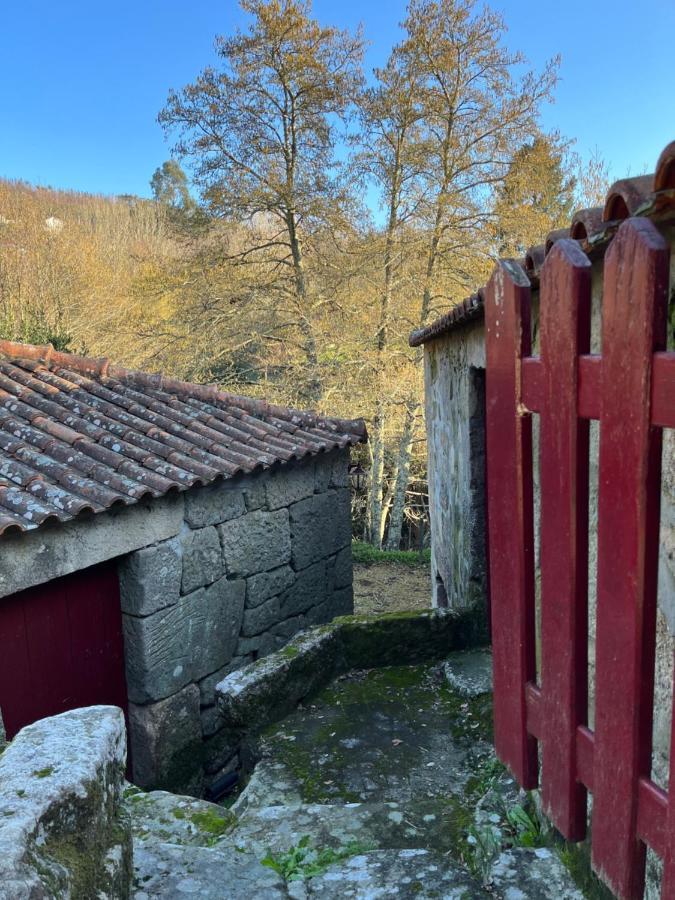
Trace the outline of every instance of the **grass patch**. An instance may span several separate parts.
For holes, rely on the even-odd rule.
[[[421,552],[412,550],[408,551],[398,551],[380,550],[365,542],[359,541],[352,541],[352,554],[354,563],[367,564],[392,563],[403,564],[412,567],[429,567],[431,560],[431,549],[426,549]]]

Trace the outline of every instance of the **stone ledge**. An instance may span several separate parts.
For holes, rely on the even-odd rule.
[[[214,688],[224,727],[240,735],[253,734],[284,717],[301,701],[313,695],[336,677],[353,669],[413,664],[428,660],[445,658],[449,652],[479,645],[479,637],[475,630],[473,610],[435,610],[426,612],[401,613],[378,616],[344,616],[333,620],[331,624],[312,629],[299,635],[280,650],[228,675]]]
[[[131,833],[120,813],[126,751],[125,727],[122,711],[116,707],[98,706],[73,711],[39,721],[23,729],[0,757],[0,899],[5,900],[26,900],[34,898],[70,897],[74,900],[102,896],[116,900],[129,898],[131,879]]]

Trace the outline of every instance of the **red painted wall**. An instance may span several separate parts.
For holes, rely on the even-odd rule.
[[[8,738],[12,737],[24,726],[38,719],[83,706],[99,704],[117,705],[126,711],[127,703],[121,609],[116,564],[105,563],[0,600],[0,704]]]

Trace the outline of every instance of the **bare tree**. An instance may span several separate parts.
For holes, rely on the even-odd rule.
[[[158,119],[169,133],[179,133],[175,152],[189,159],[205,202],[213,214],[254,224],[258,232],[257,240],[234,252],[243,265],[262,254],[277,275],[275,286],[282,298],[285,313],[299,330],[307,366],[306,402],[318,402],[322,390],[314,317],[316,301],[306,263],[305,245],[314,229],[329,222],[338,229],[350,196],[338,170],[335,153],[337,122],[345,121],[361,81],[362,37],[331,27],[322,27],[312,18],[309,0],[242,0],[241,7],[253,17],[248,31],[216,39],[220,67],[205,69],[196,81],[178,92],[172,92]]]

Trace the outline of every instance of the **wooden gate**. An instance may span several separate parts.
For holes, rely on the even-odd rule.
[[[126,711],[127,705],[121,611],[116,566],[108,563],[48,583],[0,600],[0,704],[7,733],[10,738],[22,727],[38,719],[78,707],[99,704],[117,705]]]
[[[488,287],[485,306],[487,369],[486,400],[490,583],[494,666],[495,750],[526,790],[540,786],[544,810],[561,834],[571,842],[585,839],[587,823],[587,791],[593,792],[592,859],[595,871],[620,898],[642,898],[647,845],[666,862],[662,897],[675,899],[675,802],[650,779],[660,504],[662,428],[675,428],[675,353],[666,352],[669,263],[669,247],[649,219],[630,219],[622,224],[605,257],[602,311],[602,356],[590,355],[591,265],[575,241],[561,239],[549,253],[542,271],[540,289],[540,356],[531,356],[530,286],[523,270],[510,260],[499,263]],[[594,730],[588,727],[588,594],[589,422],[600,421]],[[540,671],[537,675],[533,501],[532,412],[540,414],[540,544],[541,598]],[[671,743],[670,792],[675,791],[675,734]],[[539,782],[538,743],[542,762]]]

